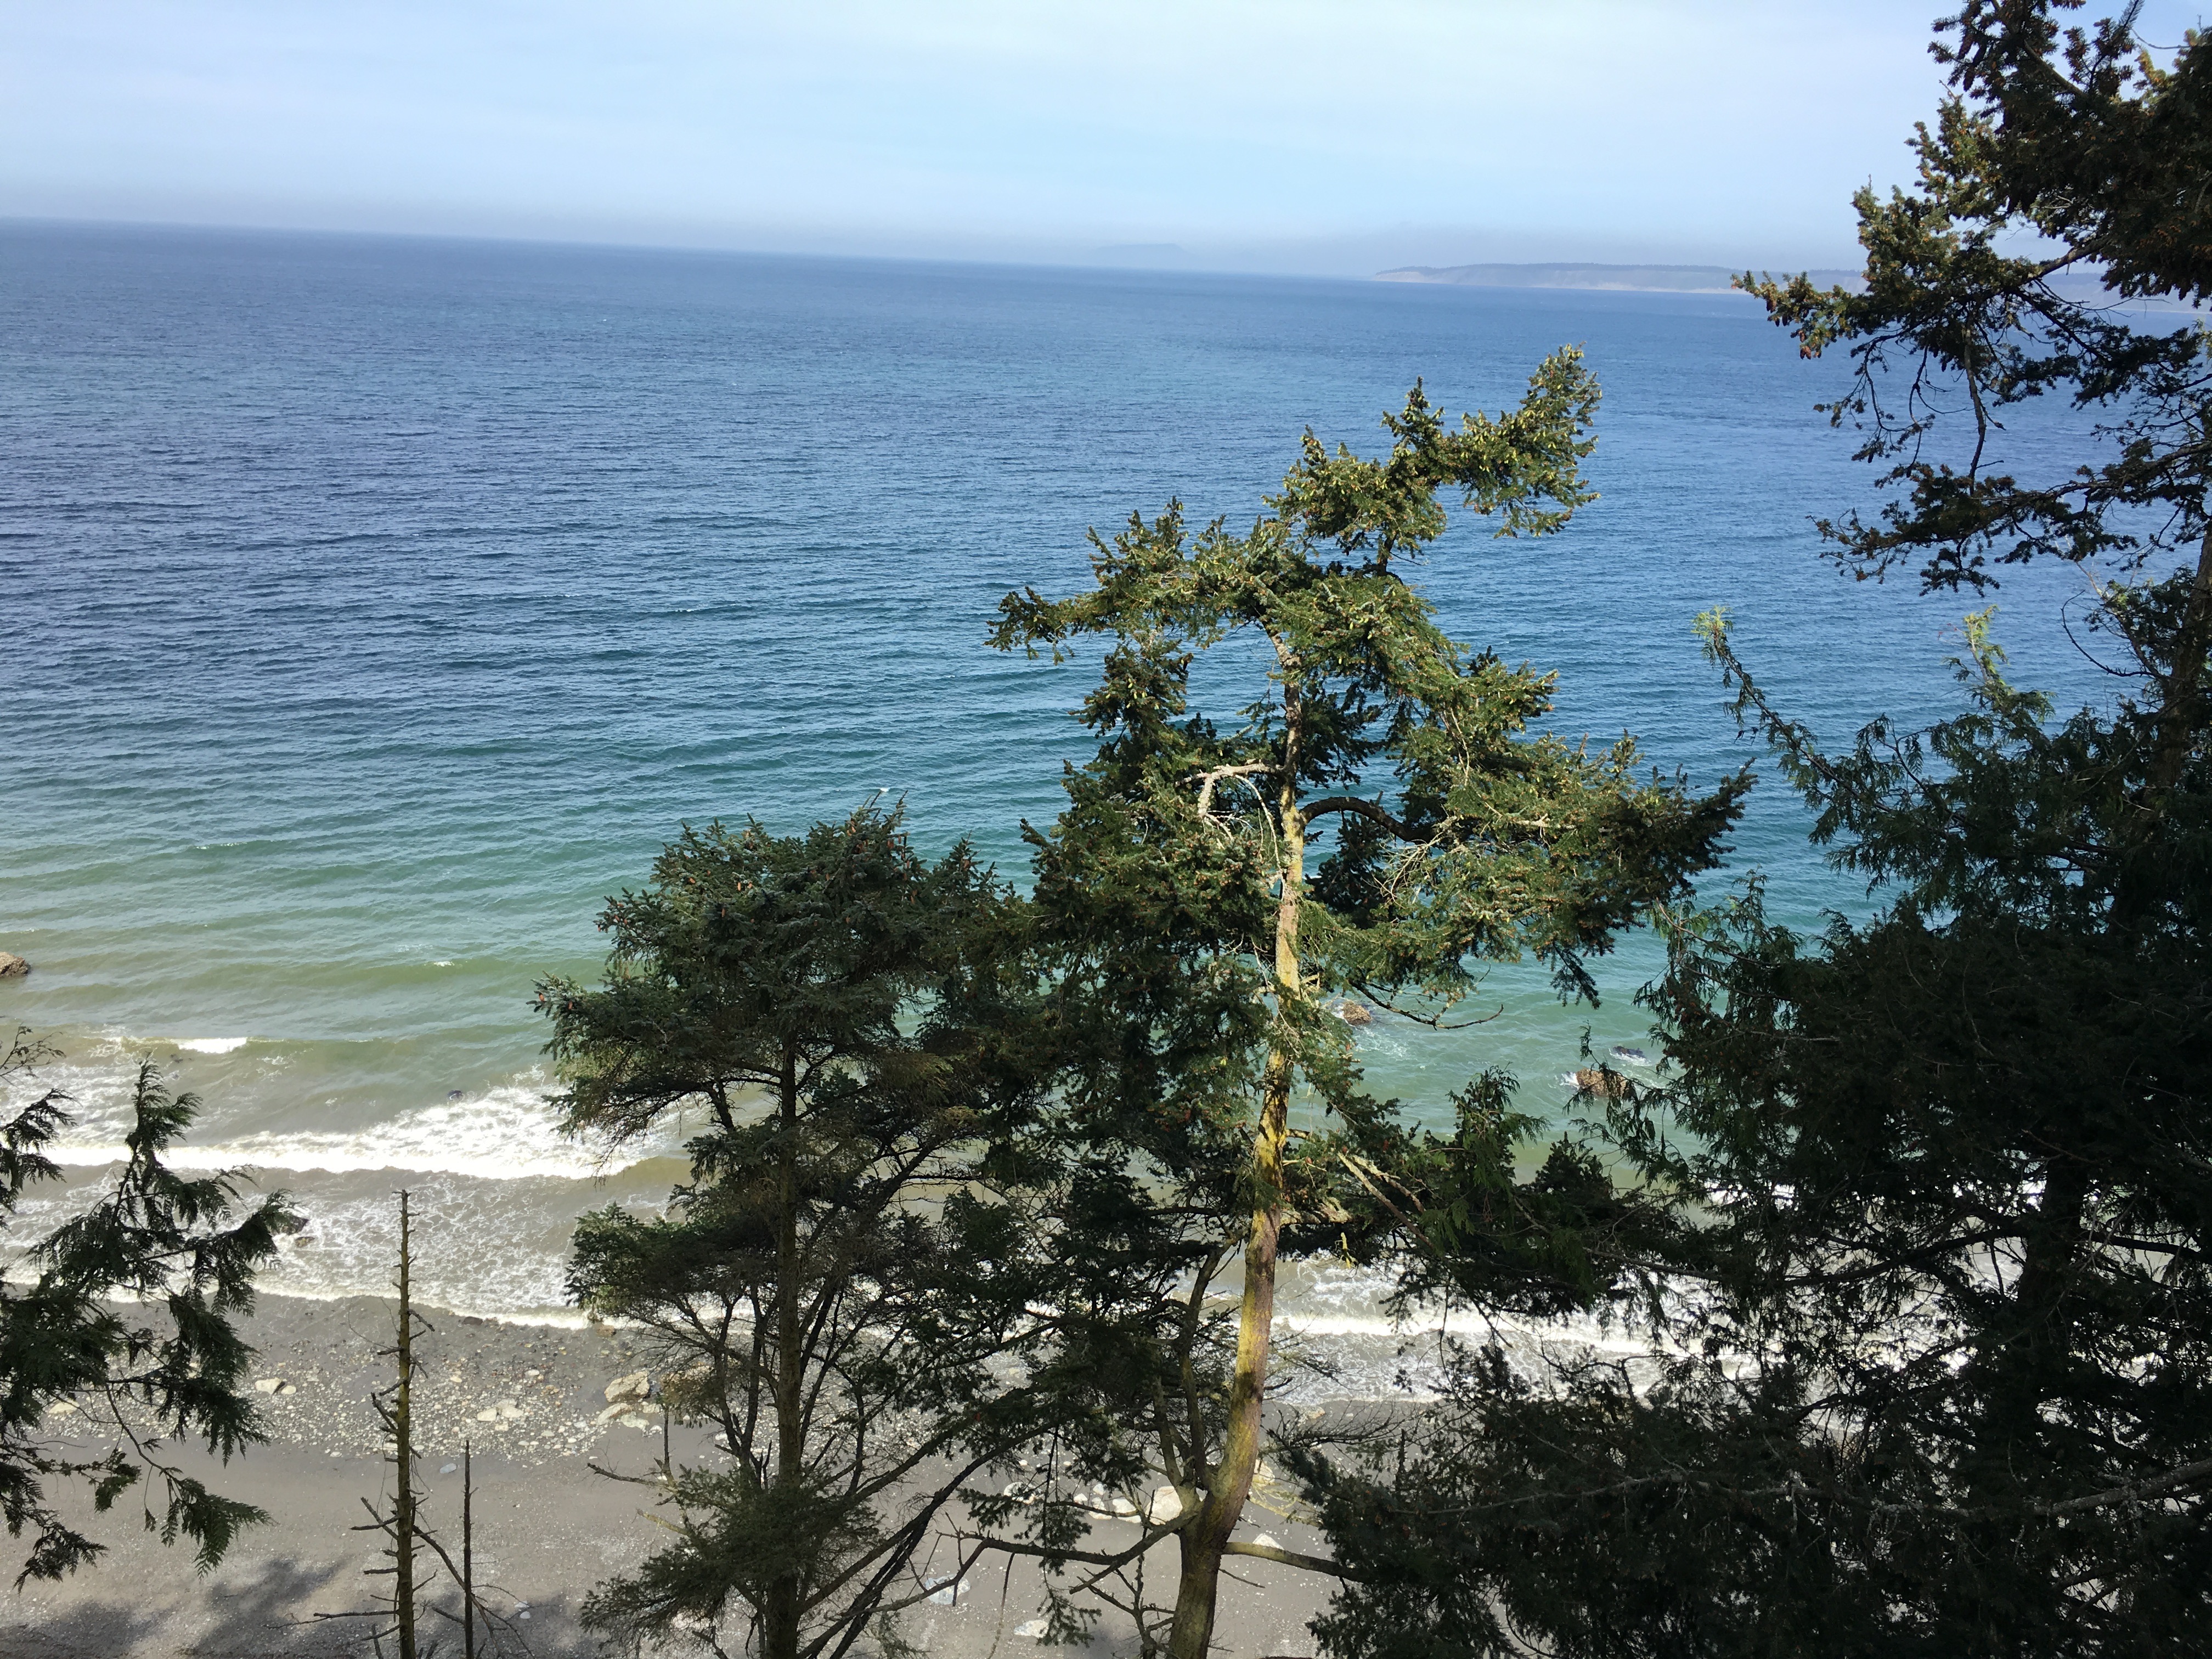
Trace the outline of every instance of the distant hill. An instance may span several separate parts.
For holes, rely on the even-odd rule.
[[[1737,271],[1719,266],[1554,263],[1551,264],[1489,264],[1443,267],[1405,267],[1378,273],[1376,280],[1510,288],[1544,288],[1698,293],[1727,293]],[[1856,271],[1815,270],[1808,273],[1817,285],[1857,287],[1861,278]]]

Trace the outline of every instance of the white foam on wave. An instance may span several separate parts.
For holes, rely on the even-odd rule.
[[[212,1163],[245,1163],[261,1169],[342,1172],[387,1169],[440,1172],[498,1180],[548,1176],[587,1180],[629,1165],[653,1154],[650,1149],[613,1155],[560,1135],[550,1096],[542,1090],[513,1085],[498,1086],[478,1097],[419,1108],[352,1131],[258,1133],[239,1137],[221,1146],[191,1150]]]
[[[468,1098],[415,1108],[380,1121],[346,1130],[261,1132],[175,1146],[164,1159],[176,1169],[205,1170],[246,1167],[258,1170],[342,1173],[386,1170],[458,1175],[493,1181],[543,1178],[593,1180],[678,1149],[676,1134],[629,1146],[617,1153],[561,1135],[550,1091],[527,1084],[509,1084]],[[85,1115],[71,1136],[48,1151],[57,1163],[81,1168],[117,1162],[126,1157],[118,1112],[111,1109]]]
[[[173,1045],[178,1048],[204,1054],[219,1055],[230,1053],[246,1045],[252,1040],[245,1036],[175,1039]]]

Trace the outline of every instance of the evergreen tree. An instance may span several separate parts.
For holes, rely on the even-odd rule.
[[[1510,533],[1550,534],[1591,496],[1580,477],[1598,390],[1571,349],[1545,361],[1517,410],[1449,427],[1416,386],[1379,460],[1326,451],[1315,436],[1249,532],[1187,528],[1179,505],[1094,545],[1095,587],[1067,599],[1011,595],[993,642],[1060,655],[1089,635],[1106,640],[1103,678],[1080,714],[1100,743],[1095,759],[1066,775],[1067,807],[1048,833],[1035,832],[1038,943],[1052,980],[1066,1129],[1078,1171],[1066,1219],[1096,1278],[1071,1292],[1067,1334],[1086,1361],[1066,1370],[1093,1403],[1065,1430],[1078,1473],[1134,1492],[1154,1521],[1133,1547],[1073,1552],[1064,1533],[1036,1553],[1110,1571],[1174,1530],[1182,1565],[1164,1645],[1180,1659],[1206,1653],[1224,1555],[1273,1552],[1231,1540],[1261,1464],[1279,1256],[1420,1242],[1447,1278],[1499,1299],[1574,1304],[1598,1289],[1589,1252],[1619,1204],[1601,1170],[1564,1147],[1533,1182],[1515,1178],[1510,1079],[1491,1074],[1466,1091],[1455,1137],[1413,1136],[1391,1103],[1368,1097],[1331,997],[1351,992],[1410,1017],[1442,1024],[1477,983],[1478,963],[1536,957],[1554,969],[1564,995],[1595,999],[1588,960],[1710,862],[1735,811],[1736,784],[1702,800],[1639,768],[1632,739],[1598,751],[1530,730],[1551,709],[1552,677],[1455,644],[1406,574],[1446,529],[1445,489]],[[1241,1279],[1233,1322],[1212,1311],[1230,1273]],[[1172,1504],[1142,1494],[1154,1471],[1175,1489]]]
[[[1862,576],[1913,565],[1930,590],[1994,587],[2008,565],[2057,556],[2095,573],[2092,629],[2124,690],[2068,718],[2008,679],[1986,611],[1966,620],[1963,713],[1915,733],[1878,720],[1840,755],[1772,707],[1737,658],[1723,617],[1703,619],[1710,653],[1818,816],[1814,836],[1886,900],[1877,915],[1808,940],[1768,918],[1755,883],[1729,904],[1676,919],[1667,976],[1649,993],[1674,1073],[1666,1089],[1614,1112],[1619,1148],[1694,1208],[1668,1261],[1685,1287],[1670,1335],[1640,1374],[1583,1364],[1543,1389],[1471,1358],[1450,1405],[1398,1470],[1314,1472],[1337,1548],[1374,1581],[1347,1590],[1322,1630],[1332,1652],[2085,1655],[2195,1654],[2212,1621],[2212,791],[2207,691],[2212,629],[2212,360],[2196,315],[2116,307],[2053,286],[2069,270],[2100,273],[2108,294],[2192,302],[2206,298],[2207,49],[2193,34],[2162,64],[2137,49],[2130,11],[2087,30],[2061,31],[2051,3],[1968,4],[1942,47],[1956,94],[1919,140],[1919,186],[1859,204],[1869,264],[1863,293],[1751,283],[1808,353],[1850,341],[1861,373],[1833,416],[1858,422],[1892,491],[1881,516],[1828,524],[1833,556]],[[1993,471],[2008,410],[2061,396],[2086,418],[2080,466],[2042,478]]]
[[[65,1521],[46,1496],[49,1480],[84,1480],[101,1513],[153,1474],[162,1492],[144,1501],[144,1523],[167,1543],[189,1539],[203,1571],[216,1565],[241,1529],[268,1518],[258,1508],[222,1497],[163,1457],[164,1442],[191,1436],[224,1460],[263,1439],[245,1382],[252,1354],[233,1322],[252,1309],[252,1274],[276,1254],[277,1231],[293,1220],[281,1194],[241,1207],[234,1176],[180,1176],[161,1160],[192,1123],[199,1103],[191,1094],[171,1095],[150,1060],[135,1075],[125,1167],[93,1204],[17,1257],[30,1281],[0,1282],[0,1513],[12,1538],[30,1533],[33,1543],[17,1581],[58,1578],[95,1561],[106,1547]],[[0,1124],[0,1218],[14,1215],[26,1190],[61,1173],[45,1150],[69,1125],[68,1096],[46,1088]],[[37,1066],[54,1052],[19,1030],[0,1056],[0,1090],[30,1090]],[[109,1439],[105,1452],[77,1451],[61,1439]],[[147,1324],[133,1303],[161,1310],[167,1328]]]
[[[918,1577],[917,1555],[945,1505],[978,1473],[1008,1461],[1035,1429],[1015,1367],[1036,1337],[1040,1200],[1023,1146],[1041,1097],[1025,1051],[1034,1019],[1017,955],[1018,906],[962,848],[932,866],[909,849],[898,814],[866,810],[792,839],[761,829],[687,830],[657,860],[651,885],[611,901],[601,921],[615,945],[599,988],[551,981],[542,988],[572,1129],[621,1143],[688,1114],[691,1177],[658,1218],[613,1206],[579,1224],[570,1286],[582,1306],[637,1322],[661,1348],[663,1405],[718,1425],[727,1458],[663,1469],[647,1483],[676,1514],[674,1540],[592,1595],[586,1622],[632,1647],[664,1637],[736,1632],[769,1659],[842,1654],[866,1631],[936,1588]]]

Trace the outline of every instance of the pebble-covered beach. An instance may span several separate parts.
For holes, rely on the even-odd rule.
[[[365,1638],[382,1621],[342,1616],[372,1612],[388,1583],[364,1504],[386,1496],[392,1474],[372,1395],[390,1382],[394,1304],[362,1296],[327,1303],[268,1297],[246,1324],[267,1443],[223,1466],[189,1449],[178,1461],[217,1491],[266,1509],[271,1522],[246,1534],[211,1574],[198,1576],[189,1549],[166,1547],[142,1527],[134,1493],[88,1527],[111,1550],[100,1565],[59,1585],[33,1584],[0,1596],[0,1652],[13,1659],[237,1659],[373,1652]],[[609,1327],[563,1328],[463,1317],[430,1310],[417,1343],[418,1381],[413,1404],[426,1524],[458,1546],[462,1446],[472,1448],[477,1569],[512,1638],[540,1659],[598,1652],[576,1616],[594,1583],[635,1565],[657,1540],[652,1472],[665,1436],[678,1461],[715,1457],[708,1430],[669,1423],[635,1392],[653,1357],[641,1334]],[[1035,1641],[1041,1584],[1030,1565],[986,1558],[941,1605],[925,1602],[902,1617],[902,1636],[927,1652],[969,1659],[1050,1652]],[[1244,1557],[1224,1581],[1221,1634],[1229,1659],[1311,1654],[1305,1621],[1326,1600],[1327,1582],[1294,1569]],[[1326,1547],[1311,1531],[1255,1507],[1241,1534],[1313,1553]],[[1136,1653],[1133,1630],[1109,1613],[1086,1652],[1101,1659]],[[58,1437],[81,1451],[99,1445],[82,1413],[53,1419]],[[1152,1555],[1154,1592],[1172,1590],[1174,1544]],[[434,1613],[424,1624],[457,1656],[459,1632]],[[1102,1543],[1134,1520],[1101,1515]],[[919,1563],[922,1573],[939,1572],[950,1554]],[[459,1607],[437,1585],[425,1601]]]

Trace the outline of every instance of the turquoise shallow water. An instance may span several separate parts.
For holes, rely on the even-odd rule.
[[[1449,410],[1510,402],[1545,350],[1580,341],[1605,389],[1593,505],[1562,538],[1534,546],[1455,531],[1423,574],[1457,636],[1559,669],[1562,730],[1640,733],[1654,759],[1707,781],[1745,759],[1690,634],[1690,617],[1717,601],[1735,608],[1741,647],[1785,703],[1838,737],[1875,713],[1923,715],[1948,701],[1942,633],[1968,603],[1844,581],[1816,561],[1808,517],[1863,500],[1869,479],[1809,405],[1836,386],[1738,297],[1583,294],[14,224],[0,226],[0,550],[8,702],[0,757],[0,944],[37,964],[30,980],[0,985],[0,1016],[51,1033],[85,1113],[69,1155],[88,1170],[112,1156],[120,1077],[138,1053],[169,1054],[207,1103],[202,1157],[281,1173],[321,1218],[276,1287],[331,1292],[380,1283],[384,1195],[401,1179],[435,1189],[457,1266],[447,1300],[516,1310],[558,1301],[558,1242],[581,1205],[665,1192],[672,1165],[604,1170],[548,1133],[529,988],[545,971],[590,972],[600,896],[637,878],[679,822],[752,814],[785,831],[891,789],[933,850],[964,834],[1020,878],[1019,821],[1051,816],[1087,672],[994,656],[982,635],[1005,590],[1083,580],[1085,532],[1181,495],[1194,517],[1251,514],[1307,427],[1368,450],[1416,374]],[[1602,1010],[1560,1011],[1538,975],[1500,973],[1492,1024],[1454,1036],[1377,1024],[1360,1037],[1375,1082],[1427,1114],[1482,1065],[1510,1066],[1541,1106],[1581,1044],[1643,1040],[1631,993],[1655,957],[1636,941],[1604,969]],[[1865,902],[1804,848],[1801,812],[1768,783],[1738,842],[1790,915]],[[2077,578],[2062,572],[2007,587],[2002,626],[2024,674],[2078,697],[2095,684],[2057,624]]]

